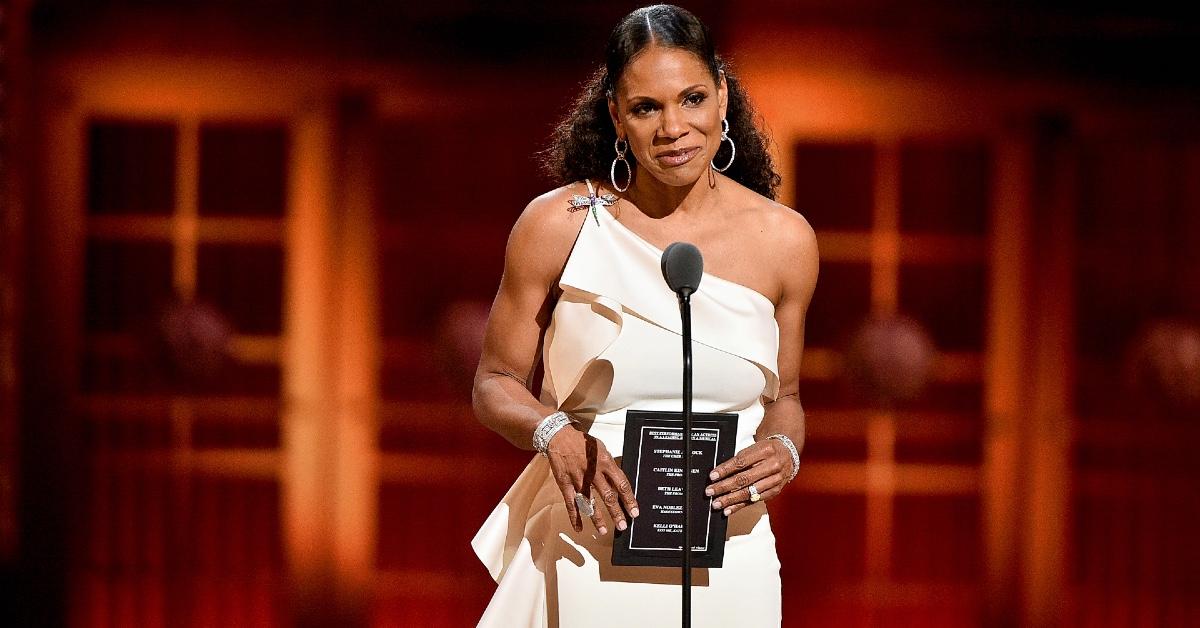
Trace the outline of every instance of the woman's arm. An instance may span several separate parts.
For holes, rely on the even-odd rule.
[[[473,388],[473,408],[479,421],[521,449],[532,450],[534,429],[557,408],[540,403],[531,393],[529,382],[536,365],[556,295],[556,284],[587,212],[567,212],[568,190],[564,188],[535,199],[516,222],[508,242],[504,271],[485,332],[484,345]],[[603,514],[606,509],[617,530],[627,528],[625,512],[636,518],[638,512],[631,485],[602,443],[571,425],[560,430],[551,440],[546,453],[555,479],[563,495],[569,517],[577,531],[582,531],[582,518],[575,505],[577,493],[590,501],[593,487],[606,506],[594,508],[590,518],[601,535],[608,533]]]
[[[782,265],[779,269],[782,280],[782,291],[780,301],[776,309],[776,319],[780,332],[780,345],[778,361],[780,380],[780,390],[775,400],[767,402],[765,415],[755,437],[761,441],[774,434],[783,434],[791,439],[798,450],[802,450],[805,438],[805,417],[798,394],[799,376],[803,350],[805,317],[816,285],[818,270],[818,253],[815,234],[807,222],[797,214],[800,224],[791,229],[789,241],[783,249],[787,254],[779,257]],[[788,472],[790,477],[790,454],[780,442],[771,443],[789,459]]]
[[[771,499],[779,494],[794,471],[791,453],[784,444],[767,436],[778,434],[787,435],[799,452],[803,448],[805,433],[805,415],[798,396],[798,388],[805,316],[815,288],[818,270],[818,253],[814,231],[803,217],[791,210],[778,230],[772,231],[780,236],[772,248],[778,264],[775,270],[780,278],[781,290],[775,313],[780,343],[778,363],[780,381],[779,396],[766,404],[764,417],[756,433],[756,442],[716,468],[709,480],[716,480],[709,488],[710,494],[717,496],[714,506],[730,514],[746,506],[750,498],[748,487],[753,484],[763,499]]]
[[[473,408],[479,421],[521,449],[532,450],[532,435],[538,423],[556,409],[539,402],[531,393],[531,378],[537,364],[543,335],[553,306],[555,284],[572,246],[578,224],[576,216],[559,208],[555,211],[555,192],[537,198],[526,208],[512,229],[506,249],[504,269],[499,288],[490,312],[473,390]]]

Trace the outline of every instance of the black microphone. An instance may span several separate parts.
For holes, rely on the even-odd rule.
[[[703,261],[701,253],[695,245],[685,242],[676,242],[666,247],[661,260],[661,268],[666,284],[678,295],[682,327],[682,347],[683,369],[682,394],[683,444],[681,449],[683,460],[683,492],[682,563],[682,627],[690,628],[691,596],[691,559],[692,547],[690,537],[692,510],[691,486],[692,464],[692,346],[690,296],[698,289],[703,272]]]
[[[703,261],[701,253],[695,245],[685,242],[676,242],[665,248],[661,261],[661,267],[664,278],[671,290],[682,296],[690,295],[697,290],[703,273]]]

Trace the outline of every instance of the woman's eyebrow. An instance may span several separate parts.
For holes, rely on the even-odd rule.
[[[705,89],[707,86],[703,83],[697,83],[683,89],[679,92],[679,96],[684,96],[699,89]],[[628,97],[629,102],[645,101],[657,103],[658,102],[656,98],[650,96],[636,95],[632,95]]]
[[[679,96],[683,96],[700,89],[708,87],[703,83],[697,83],[685,88],[679,92]]]
[[[652,103],[658,103],[657,99],[649,96],[633,95],[628,98],[630,103],[639,103],[644,101]]]

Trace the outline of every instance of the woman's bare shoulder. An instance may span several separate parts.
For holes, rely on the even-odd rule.
[[[772,256],[784,297],[790,295],[806,305],[815,287],[818,273],[819,253],[815,232],[805,217],[800,213],[780,203],[768,200],[760,213],[765,250],[773,251]]]
[[[773,245],[797,254],[816,254],[816,238],[815,233],[809,222],[800,212],[780,203],[763,198],[764,202],[760,214],[765,226],[764,232],[774,240]]]
[[[807,302],[815,285],[818,269],[819,255],[815,233],[808,221],[802,214],[783,204],[760,195],[750,190],[745,190],[746,194],[739,204],[743,209],[738,221],[744,231],[747,241],[754,245],[749,249],[758,252],[757,267],[771,270],[780,301],[788,295],[799,295],[801,301]]]
[[[525,208],[516,221],[509,236],[506,254],[508,267],[516,265],[538,270],[540,275],[551,271],[556,275],[566,261],[587,212],[574,209],[570,202],[575,195],[587,195],[584,183],[575,183],[551,190],[533,199]]]
[[[743,210],[742,222],[748,226],[752,236],[764,251],[771,251],[775,254],[782,254],[788,257],[816,256],[816,237],[811,225],[801,213],[783,204],[745,188],[741,188],[742,197],[739,203]]]

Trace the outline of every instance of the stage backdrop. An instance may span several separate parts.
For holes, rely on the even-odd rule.
[[[534,157],[577,89],[620,7],[480,15],[469,8],[324,9],[338,20],[284,19],[263,8],[149,11],[135,2],[74,9],[69,1],[37,14],[28,152],[28,228],[22,374],[24,535],[30,605],[51,622],[75,626],[472,625],[495,587],[468,547],[475,530],[529,458],[474,422],[468,398],[482,324],[499,278],[507,231],[526,202],[550,187]],[[1047,68],[1001,46],[979,48],[978,24],[1011,24],[1006,14],[982,7],[917,13],[931,31],[884,27],[853,12],[829,14],[765,3],[776,14],[702,2],[770,130],[784,183],[780,200],[804,214],[818,232],[822,274],[808,319],[801,387],[810,431],[799,478],[771,508],[783,568],[785,622],[795,626],[1188,626],[1200,622],[1198,488],[1195,340],[1200,278],[1200,139],[1194,115],[1194,85],[1159,93],[1062,62]],[[1035,13],[1001,44],[1039,41],[1057,16]],[[546,34],[517,46],[506,28],[530,19]]]

